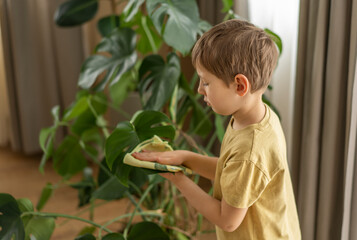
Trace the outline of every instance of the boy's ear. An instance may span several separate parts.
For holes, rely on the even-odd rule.
[[[241,74],[237,74],[234,79],[234,80],[236,84],[236,89],[237,93],[239,96],[243,96],[247,94],[249,91],[250,87],[250,83],[248,79],[245,75]]]

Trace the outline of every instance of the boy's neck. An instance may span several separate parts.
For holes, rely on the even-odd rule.
[[[260,97],[260,99],[254,102],[248,103],[247,104],[232,115],[234,119],[232,127],[234,128],[232,129],[238,130],[242,129],[250,125],[258,123],[262,121],[264,117],[266,112],[266,108],[264,104]]]

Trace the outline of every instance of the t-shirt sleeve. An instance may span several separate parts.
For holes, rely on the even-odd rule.
[[[254,163],[250,161],[228,161],[226,165],[223,169],[220,182],[221,186],[222,196],[225,201],[230,205],[237,208],[247,208],[251,206],[260,196],[268,184],[269,180],[265,174]]]

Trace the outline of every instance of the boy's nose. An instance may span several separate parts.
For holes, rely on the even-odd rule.
[[[202,82],[200,79],[198,88],[197,92],[202,95],[204,95],[205,94]]]

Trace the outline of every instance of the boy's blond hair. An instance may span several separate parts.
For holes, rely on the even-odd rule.
[[[242,74],[247,77],[251,85],[251,91],[252,93],[260,89],[264,89],[269,85],[273,71],[276,65],[279,53],[275,44],[267,34],[261,29],[248,22],[236,19],[223,22],[213,27],[200,38],[195,45],[192,51],[192,62],[195,68],[199,64],[217,77],[223,80],[228,85],[232,82],[237,74]]]

